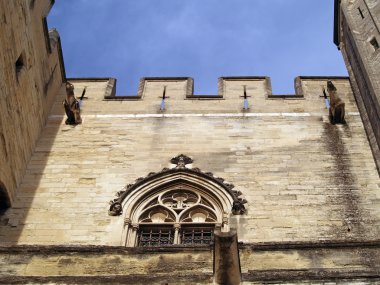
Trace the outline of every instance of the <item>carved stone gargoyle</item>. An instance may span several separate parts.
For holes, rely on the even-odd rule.
[[[327,90],[329,94],[330,99],[329,118],[331,123],[334,124],[344,124],[346,123],[345,118],[345,104],[342,99],[338,96],[336,87],[335,87],[331,80],[327,81]]]
[[[74,87],[70,82],[66,82],[66,98],[63,102],[64,107],[67,117],[67,118],[65,122],[67,125],[72,125],[81,124],[82,121],[80,113],[80,106],[79,101],[75,98],[74,91]]]

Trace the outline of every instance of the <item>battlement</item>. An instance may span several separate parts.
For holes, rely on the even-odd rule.
[[[218,82],[218,94],[212,95],[194,95],[194,80],[190,77],[145,77],[140,80],[137,94],[129,96],[116,96],[116,79],[110,78],[72,78],[68,80],[74,84],[76,96],[80,96],[85,86],[87,87],[86,99],[84,101],[83,115],[98,114],[104,113],[109,114],[121,113],[126,114],[167,114],[172,113],[176,114],[187,113],[274,113],[278,112],[295,113],[313,112],[323,114],[328,114],[323,95],[322,87],[326,87],[327,81],[332,80],[336,86],[341,97],[346,104],[346,111],[351,112],[358,112],[356,107],[348,77],[320,76],[299,76],[294,79],[295,94],[287,94],[277,95],[273,94],[270,76],[245,76],[243,77],[219,77]],[[63,88],[58,100],[62,100],[65,93]]]
[[[132,95],[122,96],[116,95],[116,79],[109,79],[114,89],[110,95],[106,95],[104,99],[113,100],[128,100],[145,99],[154,93],[157,93],[161,88],[162,92],[165,86],[167,91],[170,90],[170,92],[188,99],[224,99],[228,96],[240,95],[244,93],[244,85],[246,88],[246,93],[258,93],[257,91],[264,91],[267,97],[275,99],[282,98],[287,98],[292,99],[299,98],[303,98],[304,94],[302,86],[302,81],[322,81],[321,83],[325,82],[328,80],[348,80],[348,77],[336,76],[300,76],[295,78],[294,81],[295,94],[286,94],[278,95],[272,93],[272,89],[271,78],[266,76],[225,76],[218,78],[218,94],[212,94],[204,95],[194,94],[194,79],[191,77],[144,77],[140,79],[137,95]],[[82,80],[79,78],[73,78],[72,80],[78,81]],[[89,80],[96,80],[94,78]]]

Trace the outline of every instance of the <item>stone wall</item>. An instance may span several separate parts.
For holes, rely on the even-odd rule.
[[[56,31],[52,31],[49,35],[45,29],[43,19],[47,16],[52,4],[52,0],[35,1],[17,0],[0,0],[0,24],[1,28],[0,39],[0,100],[0,159],[1,163],[0,174],[0,191],[6,194],[8,200],[13,205],[16,195],[16,190],[22,180],[24,173],[42,129],[45,123],[57,93],[65,76],[61,54],[59,37]]]
[[[0,248],[0,284],[148,284],[213,284],[213,247],[184,248],[180,247],[154,248],[138,248],[87,246],[74,247],[70,246],[20,246],[14,247]],[[378,284],[380,271],[378,243],[357,244],[353,243],[342,244],[312,243],[310,244],[277,244],[245,245],[240,247],[240,260],[243,284],[331,284]]]
[[[193,165],[233,183],[248,201],[247,214],[231,217],[231,226],[237,228],[239,240],[244,243],[305,241],[358,241],[377,240],[379,233],[379,177],[348,80],[344,78],[335,78],[334,82],[346,105],[346,125],[330,125],[320,85],[326,85],[326,78],[298,78],[298,85],[303,96],[274,98],[267,93],[267,79],[227,80],[223,99],[186,99],[184,81],[153,83],[155,88],[147,88],[141,100],[105,100],[108,80],[74,81],[77,95],[87,86],[87,90],[83,104],[83,124],[74,127],[65,125],[62,104],[65,92],[62,87],[27,169],[12,208],[3,217],[3,224],[0,228],[0,240],[3,245],[24,244],[67,244],[122,245],[123,216],[113,217],[108,215],[108,203],[118,191],[138,178],[171,166],[169,160],[182,152],[194,159]],[[251,107],[247,113],[242,111],[241,86],[246,84]],[[168,86],[166,111],[160,111],[160,93],[164,85]]]
[[[380,5],[378,1],[371,1],[358,0],[354,1],[341,1],[339,14],[340,20],[340,25],[339,29],[340,37],[340,45],[346,65],[348,69],[357,101],[366,129],[377,164],[378,168],[380,172],[380,78],[380,48],[376,48],[374,42],[380,43],[380,33],[379,29],[380,23]]]
[[[353,31],[351,40],[344,39],[342,44],[352,43],[352,48],[343,50],[350,72],[352,85],[357,96],[355,100],[349,79],[341,77],[298,77],[295,81],[296,95],[273,96],[269,77],[224,77],[219,79],[217,96],[198,96],[193,94],[193,80],[189,78],[145,78],[140,81],[138,95],[129,97],[116,97],[115,79],[72,79],[77,97],[87,87],[82,106],[83,124],[74,126],[66,125],[62,102],[65,97],[65,89],[62,83],[65,77],[59,38],[56,31],[47,32],[44,20],[54,1],[0,0],[1,53],[0,108],[0,159],[3,163],[0,172],[0,199],[5,191],[12,207],[0,215],[0,284],[123,284],[213,284],[213,246],[148,248],[127,247],[123,232],[126,216],[109,216],[109,202],[124,186],[161,169],[172,166],[169,159],[182,153],[193,158],[193,166],[235,185],[247,201],[245,214],[228,216],[229,226],[237,229],[243,284],[260,284],[267,282],[283,284],[378,284],[380,274],[379,261],[380,192],[379,175],[376,169],[376,121],[372,118],[377,105],[368,112],[368,100],[379,102],[377,95],[378,53],[360,50],[369,47],[354,33],[355,29],[346,24]],[[331,125],[320,86],[326,86],[327,79],[332,79],[345,103],[347,125]],[[379,5],[374,1],[342,2],[347,23],[353,23],[357,5],[367,4],[376,15]],[[369,33],[375,30],[369,22],[361,27]],[[245,89],[249,108],[243,109]],[[166,100],[162,111],[162,97],[165,89]],[[366,97],[362,93],[364,88],[369,88]]]
[[[330,125],[321,87],[326,85],[327,77],[300,77],[296,79],[297,96],[272,96],[270,82],[266,77],[251,78],[222,78],[219,97],[199,98],[188,93],[190,79],[144,79],[139,98],[122,98],[113,96],[115,80],[104,79],[72,79],[78,97],[87,86],[82,106],[83,124],[75,126],[66,126],[62,102],[66,93],[63,85],[58,93],[54,105],[33,154],[13,205],[2,217],[0,225],[1,263],[0,283],[11,284],[33,283],[85,284],[120,283],[147,284],[212,284],[212,248],[183,248],[179,247],[154,249],[125,248],[123,236],[124,216],[108,216],[109,202],[118,191],[138,178],[171,166],[169,160],[181,152],[193,158],[193,166],[223,178],[241,191],[248,202],[246,214],[231,217],[230,226],[237,229],[240,243],[240,259],[244,284],[261,284],[266,281],[281,284],[320,284],[337,278],[342,280],[329,284],[376,284],[379,273],[379,178],[362,122],[347,78],[331,78],[346,104],[346,125]],[[243,110],[243,84],[246,86],[250,110]],[[165,110],[160,110],[162,92],[165,85],[167,93]]]

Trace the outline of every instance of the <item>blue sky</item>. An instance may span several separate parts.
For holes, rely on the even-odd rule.
[[[57,0],[48,18],[49,28],[56,27],[61,34],[67,77],[114,77],[118,78],[117,89],[118,95],[132,95],[137,93],[139,78],[146,76],[189,76],[194,78],[195,94],[217,94],[217,78],[221,76],[271,76],[274,94],[294,94],[293,79],[299,75],[347,75],[341,54],[333,43],[333,0]]]

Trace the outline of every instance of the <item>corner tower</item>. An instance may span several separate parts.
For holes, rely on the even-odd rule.
[[[379,29],[380,25],[380,1],[376,0],[335,0],[334,38],[334,42],[342,52],[349,74],[352,87],[366,130],[376,162],[378,170],[380,169],[380,33]]]

